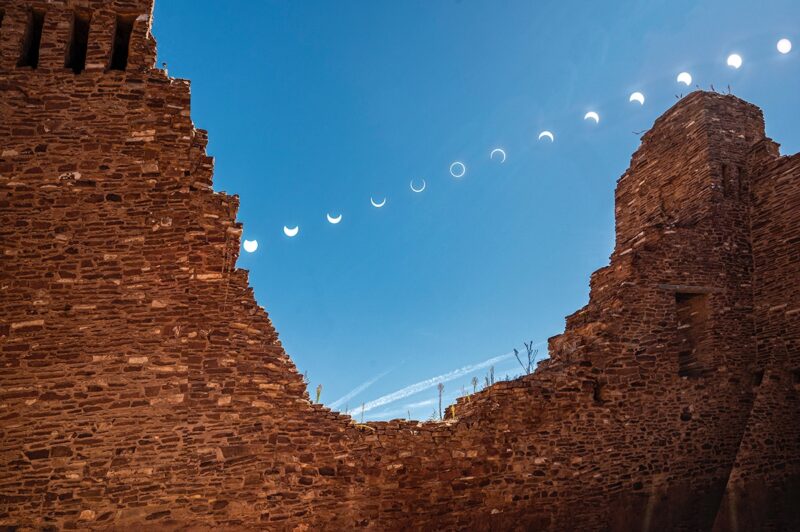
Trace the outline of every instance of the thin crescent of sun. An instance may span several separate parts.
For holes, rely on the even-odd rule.
[[[677,78],[677,82],[682,83],[683,83],[688,86],[692,83],[692,75],[687,72],[682,72],[678,74]]]
[[[637,102],[641,105],[644,105],[645,99],[645,97],[643,93],[637,91],[631,94],[629,100],[631,102]]]
[[[243,243],[243,247],[246,252],[251,253],[255,252],[258,248],[258,244],[257,240],[249,240],[245,239]]]
[[[340,214],[336,217],[331,216],[328,212],[326,215],[327,221],[331,224],[338,224],[341,222],[343,215]]]
[[[600,118],[599,117],[598,113],[593,111],[592,111],[585,113],[584,120],[590,119],[594,120],[596,124],[599,123]]]
[[[296,236],[299,232],[299,226],[294,226],[296,227],[290,228],[284,225],[283,230],[284,234],[288,237],[292,238]]]
[[[491,151],[490,155],[490,159],[493,159],[495,154],[499,154],[503,157],[500,161],[501,164],[505,162],[506,158],[506,152],[501,148],[496,148]]]
[[[421,193],[425,190],[427,185],[425,180],[423,178],[422,181],[422,185],[419,189],[414,186],[414,180],[410,180],[410,188],[413,192],[417,193]]]
[[[371,196],[370,198],[370,202],[373,207],[377,208],[381,208],[385,205],[387,200],[385,196],[381,202],[375,202],[375,201]]]
[[[538,137],[539,140],[546,137],[547,138],[552,142],[554,141],[554,135],[551,131],[545,130],[540,133]]]

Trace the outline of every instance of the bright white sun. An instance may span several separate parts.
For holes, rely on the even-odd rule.
[[[777,46],[777,50],[782,54],[788,54],[792,48],[792,44],[790,40],[786,38],[783,38],[778,41]]]
[[[742,65],[743,61],[741,56],[738,54],[731,54],[727,59],[727,65],[735,69],[739,69]]]

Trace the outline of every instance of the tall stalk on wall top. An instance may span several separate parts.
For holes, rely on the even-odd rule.
[[[438,391],[438,403],[439,407],[438,411],[439,415],[439,419],[441,420],[443,419],[442,406],[442,396],[444,388],[444,384],[440,382],[437,387]]]

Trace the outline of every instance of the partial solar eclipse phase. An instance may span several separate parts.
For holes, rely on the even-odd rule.
[[[727,65],[735,69],[739,69],[742,65],[743,61],[742,57],[738,54],[731,54],[727,59]]]
[[[449,172],[452,177],[458,179],[463,178],[466,174],[466,164],[460,160],[455,160],[449,166]],[[507,153],[503,147],[495,147],[490,149],[489,155],[490,161],[502,164],[506,163]],[[777,50],[781,55],[789,54],[794,46],[790,39],[784,37],[774,41]],[[414,178],[409,181],[409,189],[417,195],[427,190],[427,181],[422,178]],[[743,57],[740,53],[730,53],[726,59],[726,66],[737,70],[742,67],[744,62]],[[681,71],[676,77],[676,82],[689,87],[695,83],[692,75],[686,71]],[[629,93],[629,102],[644,106],[646,99],[644,92],[637,90]],[[241,244],[245,252],[254,253],[259,247],[258,241],[244,239]],[[550,130],[541,130],[538,134],[538,141],[548,140],[552,144],[555,140],[555,134]],[[596,111],[592,110],[584,113],[584,121],[593,121],[595,125],[600,123],[600,114]],[[386,205],[387,197],[383,196],[376,200],[374,196],[370,196],[370,203],[373,208],[380,209]],[[297,224],[295,227],[283,226],[283,231],[286,237],[293,238],[299,234],[300,228]],[[344,219],[342,214],[334,215],[326,211],[326,219],[329,224],[336,225]],[[755,65],[759,66],[759,58],[754,56]],[[675,95],[679,99],[683,97],[683,93]],[[699,85],[695,86],[700,89]]]
[[[506,152],[501,148],[496,148],[491,151],[490,155],[490,159],[494,159],[495,155],[499,155],[501,157],[500,162],[501,164],[505,162],[506,158]]]
[[[415,187],[414,183],[414,179],[410,181],[410,188],[413,192],[418,193],[419,193],[423,192],[426,188],[426,182],[423,178],[422,181],[422,185],[419,187]]]

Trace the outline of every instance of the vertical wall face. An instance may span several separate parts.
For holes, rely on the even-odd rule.
[[[705,93],[690,94],[654,124],[619,183],[617,194],[617,244],[609,266],[593,274],[590,304],[568,318],[566,333],[551,340],[552,357],[533,374],[460,399],[447,423],[389,422],[356,426],[350,419],[309,403],[304,383],[283,350],[265,312],[255,302],[244,271],[235,269],[241,226],[235,222],[237,199],[211,190],[213,162],[205,153],[206,134],[191,123],[189,84],[154,68],[155,44],[149,31],[152,6],[147,0],[0,1],[0,371],[0,526],[188,527],[382,529],[655,529],[711,529],[729,476],[750,482],[789,479],[797,436],[778,428],[768,441],[757,437],[772,420],[755,407],[743,442],[754,394],[752,371],[766,368],[757,400],[782,413],[776,426],[790,425],[797,399],[784,371],[775,381],[770,363],[797,364],[797,293],[785,281],[798,276],[795,238],[797,181],[787,180],[770,152],[754,164],[750,147],[764,139],[759,109],[735,98]],[[36,68],[21,62],[33,11],[44,14]],[[84,31],[75,22],[89,20],[82,69]],[[747,449],[769,449],[765,463]],[[743,467],[728,475],[738,453]]]
[[[205,153],[206,135],[191,123],[189,85],[153,68],[156,47],[150,32],[151,0],[34,2],[0,1],[4,16],[0,36],[0,380],[0,525],[73,525],[80,520],[99,523],[137,521],[153,523],[182,513],[176,502],[186,479],[220,467],[215,457],[232,458],[251,436],[278,424],[278,411],[309,411],[304,384],[280,346],[265,313],[254,302],[245,272],[235,270],[241,227],[235,222],[236,198],[211,191],[212,161]],[[91,19],[81,72],[64,63],[74,45],[76,11]],[[34,54],[28,46],[33,12],[44,15],[39,45]],[[116,21],[129,21],[124,62]],[[36,69],[19,61],[38,55]],[[215,489],[194,488],[214,498]],[[224,445],[205,445],[206,438]]]
[[[630,169],[620,178],[616,193],[617,242],[610,266],[593,274],[590,303],[568,319],[566,332],[550,341],[554,364],[587,358],[605,371],[598,377],[603,396],[620,411],[644,410],[649,428],[664,437],[660,443],[663,454],[653,452],[652,442],[641,446],[651,450],[630,458],[631,462],[653,471],[670,471],[640,493],[620,500],[636,517],[648,512],[679,527],[708,529],[713,522],[744,429],[752,396],[750,376],[755,359],[752,314],[752,255],[750,250],[748,184],[746,177],[737,182],[735,195],[723,191],[723,167],[744,167],[751,145],[765,136],[760,110],[734,97],[698,92],[690,95],[656,121],[632,158]],[[681,490],[696,494],[692,501],[674,499]],[[688,454],[686,461],[661,462],[662,458]],[[703,445],[688,444],[697,438]],[[623,529],[635,523],[620,523]]]
[[[717,530],[800,530],[800,381],[800,251],[800,156],[776,159],[777,145],[767,141],[753,151],[748,171],[754,176],[752,188],[752,232],[754,263],[754,315],[757,350],[756,366],[760,379],[755,400],[717,520]]]
[[[643,146],[632,159],[631,167],[621,179],[617,191],[617,243],[615,255],[621,258],[630,253],[639,273],[638,288],[656,292],[657,303],[674,309],[672,321],[679,332],[675,340],[678,354],[686,352],[680,344],[685,342],[687,324],[695,345],[689,359],[697,358],[698,374],[746,370],[753,361],[754,346],[752,338],[752,260],[749,231],[749,181],[742,169],[751,146],[764,137],[763,117],[757,108],[740,100],[711,94],[695,93],[661,118],[643,140]],[[658,324],[645,320],[641,338],[646,337]],[[695,317],[685,316],[691,323],[683,323],[681,314],[688,302]]]

